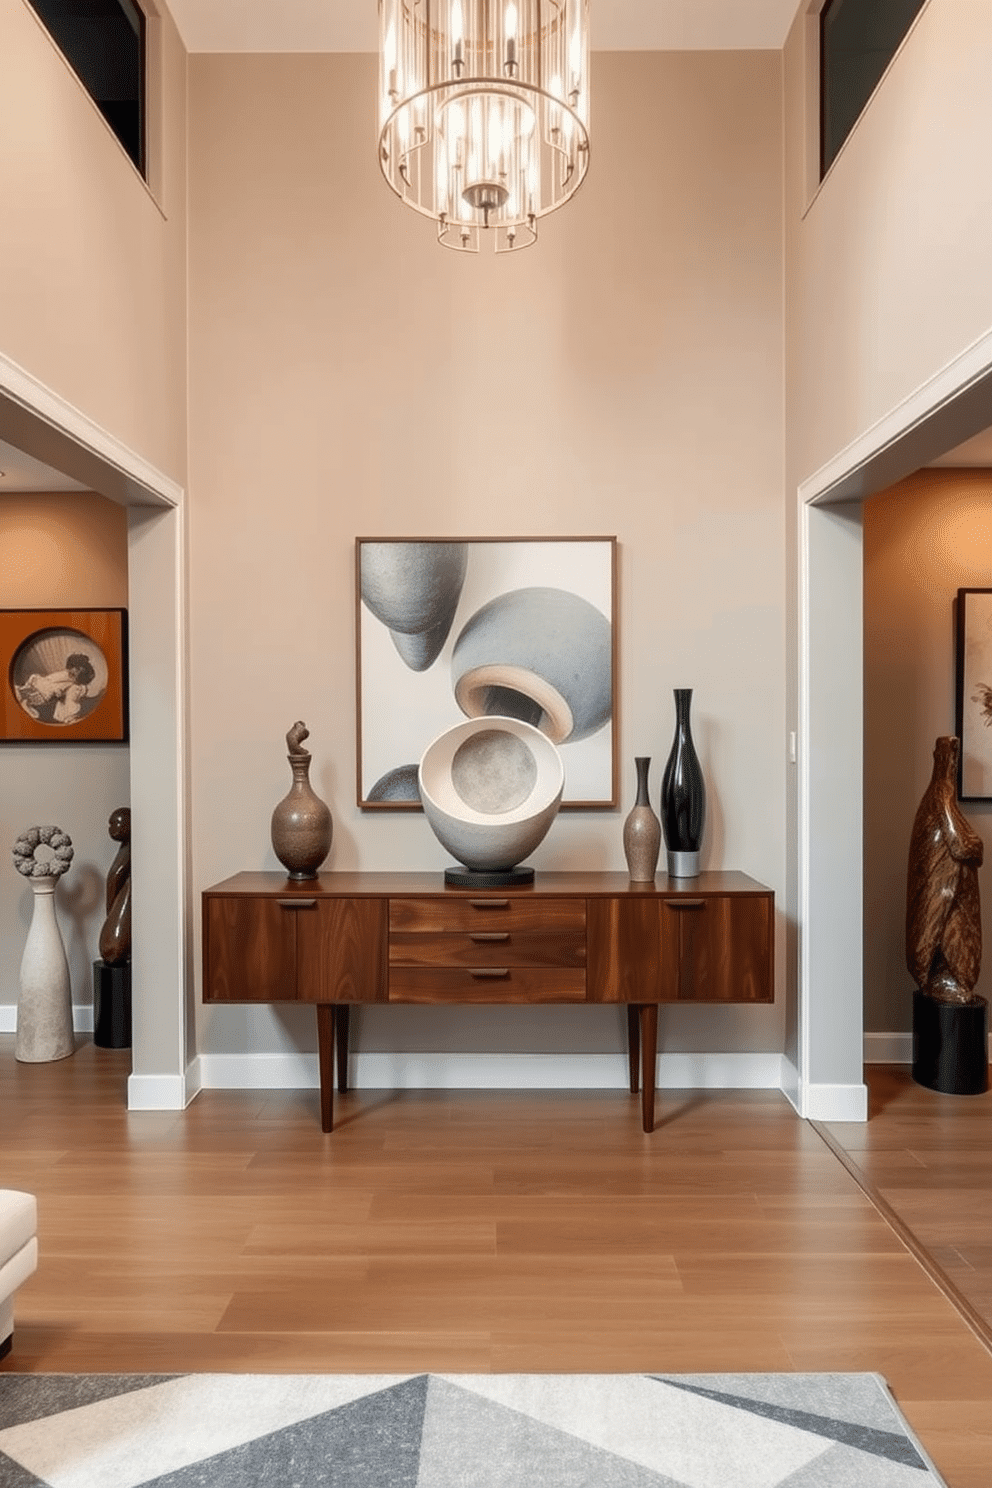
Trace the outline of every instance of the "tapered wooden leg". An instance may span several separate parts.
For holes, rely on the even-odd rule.
[[[348,1070],[350,1015],[350,1005],[338,1003],[335,1007],[335,1035],[338,1089],[340,1094],[348,1091]]]
[[[336,1010],[333,1004],[317,1004],[317,1018],[321,1120],[322,1132],[331,1133],[333,1122],[333,1064],[335,1017]]]
[[[639,1090],[640,1070],[640,1018],[638,1005],[628,1003],[627,1010],[629,1071],[630,1089],[631,1093],[637,1094]]]
[[[644,1131],[648,1133],[654,1129],[658,1010],[657,1003],[640,1006],[640,1027],[642,1054],[642,1126]]]

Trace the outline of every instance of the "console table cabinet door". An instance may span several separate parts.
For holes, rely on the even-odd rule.
[[[716,896],[663,901],[659,906],[662,922],[662,941],[679,943],[677,1000],[700,1003],[765,1002],[773,1001],[772,950],[772,900],[770,896]]]
[[[210,1002],[257,1002],[294,1001],[297,997],[297,922],[304,915],[317,924],[317,908],[314,901],[294,900],[292,910],[282,906],[277,898],[209,896],[205,900],[203,956],[204,968],[204,1000]]]
[[[387,901],[381,898],[328,898],[317,901],[319,913],[315,918],[303,913],[297,920],[298,999],[310,1003],[361,1003],[385,1001],[387,997],[386,960],[388,914]]]
[[[677,1000],[679,947],[677,922],[671,925],[664,923],[657,895],[647,895],[618,898],[590,898],[587,903],[588,947],[588,1001],[636,1004],[652,1004]]]

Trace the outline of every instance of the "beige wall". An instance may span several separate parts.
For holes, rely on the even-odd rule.
[[[335,812],[332,866],[441,868],[446,858],[421,816],[359,813],[355,802],[354,545],[355,535],[616,534],[620,542],[620,745],[623,803],[618,811],[562,814],[534,860],[540,865],[623,867],[620,829],[633,797],[633,755],[652,754],[655,796],[673,728],[672,687],[693,686],[696,734],[711,791],[704,864],[742,869],[782,891],[784,855],[781,142],[780,56],[773,54],[600,54],[595,57],[593,168],[575,202],[544,225],[538,247],[509,260],[456,258],[435,246],[430,224],[401,207],[380,179],[374,150],[374,58],[359,56],[196,56],[190,59],[190,576],[194,888],[247,868],[276,867],[269,844],[269,814],[289,785],[283,734],[297,716],[310,725],[314,784]],[[362,1048],[572,1048],[619,1048],[620,1024],[611,1011],[556,1012],[553,1027],[520,1013],[429,1016],[432,1010],[384,1009],[362,1022]],[[779,1009],[681,1009],[663,1016],[668,1049],[779,1050]],[[311,1048],[314,1035],[305,1011],[201,1010],[203,1050]]]
[[[186,457],[185,318],[186,191],[185,182],[185,54],[170,17],[149,17],[149,130],[155,195],[143,182],[25,0],[0,0],[0,94],[4,121],[0,130],[0,201],[4,202],[0,243],[0,352],[173,479],[184,482]]]
[[[9,854],[14,841],[30,825],[53,822],[69,833],[76,851],[72,866],[57,887],[57,911],[69,961],[74,1003],[87,1005],[92,999],[92,962],[98,955],[98,938],[105,914],[105,875],[117,849],[106,833],[110,811],[130,801],[127,745],[21,743],[0,745],[0,1026],[11,1026],[18,995],[20,962],[32,911],[31,889],[14,871]],[[32,493],[24,495],[0,495],[0,609],[125,607],[128,595],[126,514],[122,508],[92,493]]]
[[[992,36],[988,0],[930,0],[818,191],[804,170],[810,117],[818,93],[804,61],[805,16],[799,15],[786,45],[786,199],[789,374],[787,424],[790,471],[797,485],[888,413],[992,327],[992,185],[987,167],[987,141],[992,135]]]
[[[809,795],[800,797],[801,772],[790,773],[787,804],[789,925],[803,917],[803,933],[789,959],[786,1050],[794,1060],[816,1061],[840,1027],[854,1031],[861,1023],[861,619],[860,515],[858,509],[810,513],[804,533],[796,493],[830,461],[839,479],[863,460],[888,461],[885,485],[913,466],[903,434],[913,426],[904,402],[918,394],[912,417],[922,419],[939,398],[931,383],[992,329],[992,186],[984,155],[992,121],[992,99],[987,84],[992,56],[987,0],[930,0],[821,186],[806,170],[814,150],[817,85],[815,53],[808,45],[813,6],[803,4],[784,49],[787,580],[787,717],[790,730],[809,722],[809,736],[798,739]],[[814,989],[807,976],[805,1020],[801,1030],[795,967],[802,953],[825,972]],[[860,1067],[860,1050],[849,1037],[823,1081],[851,1080],[851,1066]],[[800,881],[799,843],[806,809],[810,826],[805,880]],[[941,453],[924,431],[915,443],[917,464]],[[801,720],[801,675],[810,707]]]
[[[911,1031],[913,984],[905,965],[905,915],[909,841],[916,809],[930,779],[934,741],[940,735],[955,733],[955,656],[953,606],[958,587],[988,587],[992,580],[992,470],[926,470],[867,501],[864,508],[865,608],[865,1028],[873,1032]],[[992,863],[992,803],[968,802],[961,808],[986,842],[986,865]],[[980,876],[985,945],[992,945],[992,895],[986,866]],[[992,977],[988,954],[978,990],[987,996]]]

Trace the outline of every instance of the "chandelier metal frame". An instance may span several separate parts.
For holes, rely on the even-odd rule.
[[[478,252],[483,232],[492,231],[496,253],[519,249],[536,241],[538,220],[566,204],[584,180],[589,164],[589,0],[379,0],[379,163],[388,185],[405,204],[437,222],[437,239],[444,247]]]

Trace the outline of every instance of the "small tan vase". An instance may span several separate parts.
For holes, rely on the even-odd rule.
[[[639,757],[634,759],[637,772],[637,794],[635,803],[625,821],[623,831],[623,844],[631,882],[651,882],[655,878],[661,843],[661,823],[650,805],[648,791],[648,774],[651,757]]]

